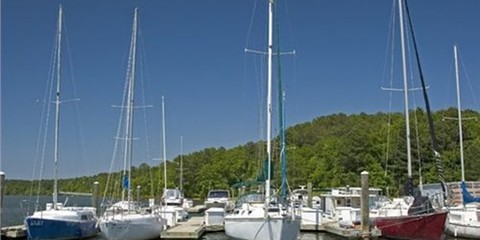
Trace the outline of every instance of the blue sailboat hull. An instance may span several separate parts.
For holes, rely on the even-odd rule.
[[[25,221],[25,225],[27,229],[28,239],[37,240],[45,239],[54,240],[59,240],[78,239],[91,237],[97,235],[99,231],[96,227],[96,220],[75,221],[51,219],[38,218],[32,217],[28,217]]]

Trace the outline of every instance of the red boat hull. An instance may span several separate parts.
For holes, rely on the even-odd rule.
[[[441,212],[409,216],[385,217],[380,217],[372,219],[373,225],[380,229],[382,237],[398,239],[415,239],[436,240],[441,239],[444,232],[447,212]]]

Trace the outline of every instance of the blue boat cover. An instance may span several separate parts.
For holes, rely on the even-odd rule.
[[[123,179],[123,187],[124,189],[128,189],[129,187],[129,181],[128,176],[124,176]]]
[[[480,202],[480,197],[473,197],[469,192],[467,188],[467,186],[465,182],[462,182],[461,185],[463,201],[463,204],[466,204],[474,202]]]

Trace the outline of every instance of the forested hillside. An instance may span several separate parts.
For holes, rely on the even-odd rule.
[[[389,187],[391,194],[398,194],[407,174],[404,118],[402,113],[389,114],[378,113],[373,115],[367,114],[356,114],[352,115],[338,114],[316,118],[312,121],[296,125],[287,129],[287,142],[288,182],[292,189],[311,181],[317,189],[349,185],[360,186],[360,172],[365,170],[369,172],[371,186],[383,188]],[[243,145],[228,149],[222,148],[209,148],[183,156],[183,176],[184,189],[187,197],[203,198],[211,188],[226,188],[240,181],[254,180],[260,171],[261,163],[265,158],[264,142],[249,142]],[[420,160],[424,184],[438,182],[437,169],[434,160],[425,112],[419,109],[411,112],[411,139],[414,180],[418,184]],[[444,117],[457,117],[456,108],[434,112],[434,119],[436,131],[445,170],[444,174],[447,181],[460,181],[459,141],[458,136],[458,121],[443,120]],[[480,124],[476,121],[463,121],[465,167],[467,180],[480,180]],[[153,167],[143,164],[132,170],[132,186],[141,186],[143,196],[159,196],[164,185],[162,164]],[[61,191],[91,192],[93,182],[98,181],[102,192],[107,179],[108,173],[102,173],[94,176],[60,180]],[[38,182],[15,180],[6,180],[6,194],[20,194],[24,195],[37,194]],[[168,175],[168,186],[172,188],[179,186],[180,179],[179,170],[180,155],[167,163]],[[274,142],[275,185],[280,186],[280,170],[278,162],[278,142]],[[43,180],[40,189],[40,194],[50,194],[54,182]],[[479,117],[479,113],[471,110],[464,110],[463,117]],[[110,180],[120,182],[120,176],[117,172]]]

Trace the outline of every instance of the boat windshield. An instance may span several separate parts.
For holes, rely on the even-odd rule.
[[[265,197],[263,194],[259,193],[249,193],[238,198],[235,204],[236,207],[240,207],[244,204],[242,203],[254,203],[263,202],[265,201]]]
[[[228,198],[229,196],[229,195],[228,191],[210,191],[208,197],[209,198]]]
[[[163,197],[163,198],[167,198],[171,199],[173,198],[178,199],[176,198],[181,198],[182,194],[181,194],[180,190],[174,189],[168,189],[164,192]]]

